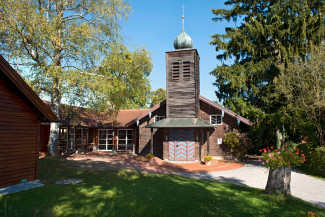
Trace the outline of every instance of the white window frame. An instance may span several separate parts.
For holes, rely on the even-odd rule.
[[[214,114],[214,115],[210,115],[210,124],[215,125],[222,125],[223,121],[223,118],[221,114]],[[216,120],[216,123],[212,123],[212,117],[215,116]],[[221,123],[218,124],[218,117],[222,118],[221,119]]]
[[[99,129],[98,132],[98,151],[113,151],[114,147],[113,141],[114,139],[114,131],[111,129]],[[105,139],[101,139],[104,140],[105,140],[105,144],[100,144],[100,139],[101,141],[99,134],[100,136],[100,131],[104,131],[105,133]],[[105,145],[106,147],[106,149],[100,149],[99,146],[101,145]],[[112,135],[112,139],[111,141],[112,143],[110,144],[109,141],[110,141],[109,139],[109,135]],[[108,145],[109,145],[113,146],[112,147],[112,149],[108,149]],[[109,134],[109,132],[110,131],[113,133]]]
[[[154,122],[157,122],[163,119],[165,119],[165,116],[160,116],[156,115],[155,117],[154,115]]]
[[[75,148],[75,129],[74,127],[70,127],[69,130],[69,145],[71,150],[74,150]]]
[[[134,146],[135,130],[133,129],[121,129],[117,130],[117,151],[126,152],[134,152]],[[126,131],[126,135],[125,139],[122,139],[126,141],[126,143],[121,145],[126,145],[126,150],[119,150],[119,132],[122,131]],[[133,131],[132,146],[132,150],[129,150],[128,147],[127,142],[128,138],[127,135],[128,131]]]

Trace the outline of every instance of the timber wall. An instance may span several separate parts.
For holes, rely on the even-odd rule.
[[[0,74],[0,152],[0,188],[14,184],[20,183],[22,179],[27,179],[28,181],[35,180],[37,175],[39,132],[39,123],[37,115],[35,113],[27,103],[20,97],[21,95],[19,91]]]
[[[152,113],[151,118],[147,116],[141,120],[139,124],[137,136],[138,140],[137,139],[138,145],[137,143],[136,153],[144,156],[150,152],[151,132],[151,128],[145,128],[145,126],[149,124],[154,123],[154,116],[165,116],[166,118],[166,105],[164,105]],[[153,154],[158,157],[161,158],[163,157],[163,150],[164,130],[162,129],[153,129],[153,146],[154,152]]]
[[[193,118],[198,117],[199,113],[199,57],[196,50],[195,49],[191,50],[187,50],[168,52],[166,54],[166,83],[167,112],[167,118]],[[179,70],[178,78],[173,75],[175,71],[175,64],[173,63],[178,63],[176,69]],[[185,68],[186,62],[190,62],[190,67]]]
[[[222,142],[224,138],[226,133],[234,131],[239,133],[239,127],[235,118],[230,116],[226,114],[225,113],[222,121],[222,125],[215,125],[216,130],[212,129],[204,129],[204,135],[200,135],[203,137],[202,140],[203,141],[202,148],[203,155],[207,155],[207,132],[205,131],[209,130],[209,140],[210,154],[216,156],[223,156],[228,154],[230,150],[230,148],[224,144],[218,144],[218,138],[222,138]],[[221,116],[221,110],[215,108],[201,101],[200,104],[201,112],[200,110],[200,115],[201,119],[210,122],[210,115],[220,114]]]

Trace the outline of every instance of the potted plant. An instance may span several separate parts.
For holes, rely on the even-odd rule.
[[[152,154],[154,153],[150,153],[146,155],[145,154],[145,158],[146,158],[148,163],[152,163],[153,162],[153,158],[156,157]]]
[[[267,183],[265,191],[268,193],[272,193],[276,191],[286,194],[290,195],[291,193],[290,189],[291,175],[291,166],[300,166],[306,161],[305,156],[302,151],[297,148],[293,147],[289,147],[287,145],[283,148],[278,148],[270,147],[259,150],[261,154],[259,161],[263,161],[261,163],[269,169],[269,174]]]
[[[204,161],[206,165],[212,165],[212,160],[213,160],[212,156],[208,154],[208,156],[207,154],[204,158]]]

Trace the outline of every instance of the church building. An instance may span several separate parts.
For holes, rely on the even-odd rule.
[[[60,131],[60,151],[70,154],[75,151],[118,152],[131,152],[141,155],[151,153],[162,159],[172,161],[189,161],[202,160],[206,154],[222,157],[230,155],[228,147],[222,143],[226,133],[234,131],[239,132],[245,132],[253,124],[248,120],[200,95],[200,58],[197,50],[193,48],[193,40],[184,32],[184,15],[183,18],[183,27],[181,32],[174,41],[175,50],[166,52],[166,100],[150,109],[130,110],[121,110],[117,116],[116,123],[112,124],[109,117],[102,119],[95,115],[87,113],[85,109],[72,107],[78,114],[80,121],[73,124],[71,115],[62,115],[63,119]],[[48,126],[43,126],[43,151],[45,151],[48,137]]]

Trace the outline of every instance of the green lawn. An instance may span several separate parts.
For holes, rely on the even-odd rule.
[[[325,210],[313,206],[300,200],[280,195],[266,196],[262,190],[204,180],[192,179],[173,175],[145,174],[134,171],[80,171],[70,166],[70,162],[64,160],[40,159],[40,179],[47,184],[43,187],[21,192],[0,198],[0,216],[108,216],[251,216],[306,216],[309,211],[316,213],[320,216],[325,216]],[[59,185],[51,184],[55,180],[64,178],[82,178],[85,182],[74,185]]]

